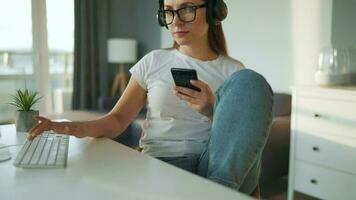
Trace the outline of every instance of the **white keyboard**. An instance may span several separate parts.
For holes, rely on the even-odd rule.
[[[31,141],[27,140],[22,147],[15,160],[13,164],[17,167],[28,168],[62,168],[66,167],[67,161],[68,150],[69,142],[69,136],[67,135],[51,133],[52,132],[46,132]]]

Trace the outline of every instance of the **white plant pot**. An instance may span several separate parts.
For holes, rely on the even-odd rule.
[[[15,119],[16,127],[16,131],[19,132],[28,132],[31,128],[37,124],[37,120],[36,120],[32,117],[40,115],[38,110],[32,110],[30,111],[17,111],[16,116],[16,121]]]

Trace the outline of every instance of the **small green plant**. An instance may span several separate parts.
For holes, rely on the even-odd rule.
[[[32,106],[38,102],[38,101],[42,98],[37,95],[40,93],[36,92],[29,92],[28,89],[23,90],[25,91],[17,90],[16,95],[12,95],[13,102],[8,103],[18,109],[18,111],[30,111],[32,110]]]

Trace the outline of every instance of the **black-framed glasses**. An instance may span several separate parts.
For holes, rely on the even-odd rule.
[[[168,25],[172,24],[176,13],[178,17],[181,21],[182,21],[186,23],[194,21],[196,17],[196,10],[200,8],[206,7],[206,4],[201,4],[203,5],[195,5],[183,7],[176,10],[172,10],[168,9],[164,10],[159,10],[158,12],[158,16],[163,24],[167,26]]]

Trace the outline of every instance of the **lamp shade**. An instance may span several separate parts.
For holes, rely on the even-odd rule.
[[[111,38],[113,39],[108,39],[108,62],[113,63],[131,63],[136,61],[137,59],[137,41],[133,39],[115,38]]]

